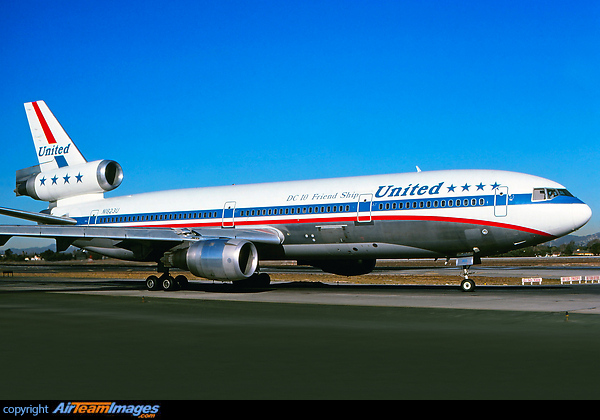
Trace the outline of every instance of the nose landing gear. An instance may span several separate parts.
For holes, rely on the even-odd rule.
[[[478,257],[468,256],[466,257],[461,257],[457,259],[457,266],[462,266],[463,272],[463,279],[460,286],[462,291],[466,292],[470,292],[474,291],[475,287],[475,282],[471,279],[469,277],[470,272],[469,271],[470,267],[474,264],[480,264],[482,260]]]
[[[468,277],[469,275],[469,271],[470,266],[463,266],[463,276],[464,278],[461,283],[461,290],[465,292],[470,292],[474,291],[475,287],[476,286],[474,281]]]

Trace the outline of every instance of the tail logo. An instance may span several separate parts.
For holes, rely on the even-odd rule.
[[[68,154],[69,149],[71,145],[71,144],[66,145],[68,146],[55,146],[51,147],[43,146],[39,147],[39,149],[38,156],[42,157],[43,156],[51,156]]]
[[[49,144],[53,144],[57,143],[48,124],[45,119],[39,106],[37,102],[32,102],[33,107],[40,123],[42,127],[44,133]]]

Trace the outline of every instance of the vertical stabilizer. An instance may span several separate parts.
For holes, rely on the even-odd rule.
[[[43,100],[24,104],[36,151],[38,158],[41,171],[47,171],[67,166],[71,166],[86,163],[85,159]]]

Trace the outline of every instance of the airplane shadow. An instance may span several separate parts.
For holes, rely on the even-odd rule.
[[[185,288],[174,293],[187,291],[198,292],[234,294],[262,293],[280,290],[331,291],[351,291],[355,292],[368,291],[386,292],[399,291],[457,291],[463,293],[458,285],[404,285],[332,283],[297,281],[283,282],[275,282],[265,287],[242,287],[234,283],[191,280]],[[0,281],[0,293],[45,292],[70,292],[124,290],[147,290],[145,280],[109,280],[105,279],[96,281],[90,280],[81,281],[73,280],[34,280],[30,279],[16,280]],[[546,289],[569,288],[569,285],[510,286],[500,285],[477,285],[475,292],[498,290],[515,290],[532,291]],[[161,289],[149,293],[165,293]]]
[[[193,291],[219,293],[259,293],[280,290],[333,291],[377,291],[381,292],[392,291],[409,291],[413,290],[430,291],[457,291],[464,293],[459,285],[396,285],[374,284],[339,284],[316,282],[305,282],[301,281],[281,282],[273,283],[267,287],[240,287],[230,283],[211,283],[191,281],[188,285],[185,290]],[[475,291],[492,290],[514,290],[518,289],[527,290],[533,290],[532,286],[526,286],[482,285],[478,285]],[[565,286],[548,285],[550,286],[535,286],[535,290],[560,288]]]

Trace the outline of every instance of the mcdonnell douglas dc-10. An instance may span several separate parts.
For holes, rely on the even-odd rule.
[[[105,198],[104,193],[119,187],[124,173],[117,162],[106,160],[87,161],[43,101],[24,104],[39,164],[16,172],[16,194],[48,202],[48,208],[39,213],[2,208],[0,214],[36,221],[38,225],[0,226],[0,246],[14,236],[55,238],[58,251],[64,251],[71,245],[117,259],[156,262],[158,274],[146,278],[147,289],[175,290],[187,284],[185,276],[172,277],[168,269],[176,267],[203,278],[264,287],[271,282],[267,273],[260,273],[260,262],[267,260],[294,260],[317,267],[326,272],[347,276],[370,273],[377,259],[456,258],[463,271],[462,290],[469,291],[476,287],[468,272],[471,265],[480,263],[482,257],[542,243],[570,233],[582,227],[591,217],[591,209],[560,184],[537,176],[494,170],[450,170],[299,181],[172,190],[117,197]]]

